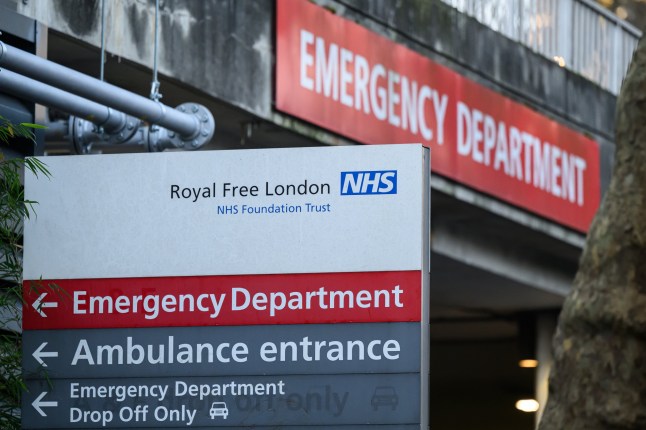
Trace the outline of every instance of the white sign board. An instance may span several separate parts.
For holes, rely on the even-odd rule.
[[[53,174],[51,180],[26,177],[27,199],[37,201],[38,216],[28,222],[25,229],[25,279],[169,276],[407,270],[422,270],[422,228],[422,147],[416,144],[372,147],[311,148],[124,155],[106,155],[94,157],[49,157],[44,159]],[[388,177],[346,176],[347,183],[341,184],[342,172],[381,172],[396,171],[397,193],[390,194]],[[351,191],[359,187],[372,194],[341,194],[343,185]]]

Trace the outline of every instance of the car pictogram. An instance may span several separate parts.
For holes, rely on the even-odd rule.
[[[379,386],[376,387],[371,400],[371,404],[375,412],[379,408],[383,406],[390,406],[394,411],[398,405],[398,397],[396,393],[394,388],[390,386]]]
[[[219,416],[224,418],[222,419],[227,419],[228,414],[229,412],[227,406],[225,402],[214,402],[211,407],[210,412],[210,419],[214,419]]]

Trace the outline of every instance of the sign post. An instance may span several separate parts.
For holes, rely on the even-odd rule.
[[[377,424],[390,428],[426,428],[428,424],[428,297],[430,202],[429,151],[420,145],[388,145],[376,147],[313,148],[46,158],[52,180],[26,179],[26,199],[38,201],[38,216],[25,223],[23,368],[29,392],[23,396],[23,428],[142,428],[318,426],[322,428],[357,428]]]

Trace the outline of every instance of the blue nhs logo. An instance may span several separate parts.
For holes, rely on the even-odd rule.
[[[341,172],[341,195],[362,195],[385,194],[397,194],[397,170],[385,170],[383,171],[363,171]]]

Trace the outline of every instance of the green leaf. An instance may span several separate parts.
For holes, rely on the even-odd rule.
[[[24,123],[20,123],[21,126],[36,129],[46,129],[47,127],[43,125],[39,124],[29,123],[22,122]]]
[[[40,160],[28,157],[24,159],[16,158],[8,160],[0,156],[0,257],[0,306],[3,322],[19,322],[21,313],[20,304],[24,304],[22,277],[22,258],[23,248],[22,239],[24,219],[35,215],[37,202],[25,199],[24,190],[21,181],[21,172],[23,168],[36,176],[50,177],[50,173],[44,163]],[[20,429],[20,396],[26,389],[21,369],[21,334],[5,330],[0,330],[0,430]],[[14,138],[22,136],[34,140],[33,129],[44,127],[28,123],[14,125],[0,116],[0,142],[8,143]],[[60,295],[65,293],[63,289],[53,284],[48,284],[47,287]]]

